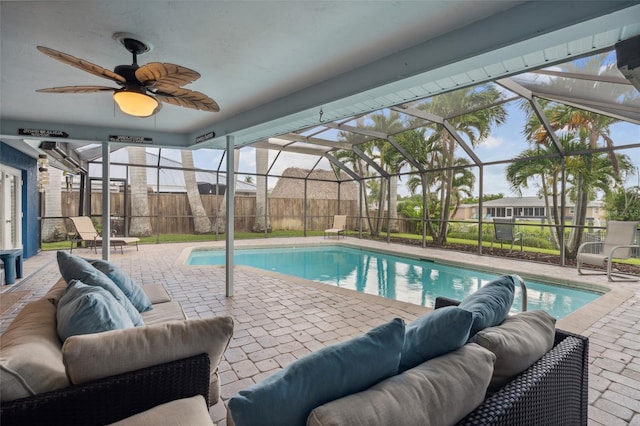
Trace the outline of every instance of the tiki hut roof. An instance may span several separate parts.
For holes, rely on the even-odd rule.
[[[330,170],[315,170],[311,171],[307,169],[293,168],[287,168],[282,174],[271,193],[271,197],[278,198],[304,198],[305,187],[304,180],[308,175],[307,188],[307,198],[312,199],[338,199],[338,185],[334,172]],[[353,181],[344,181],[340,186],[340,200],[357,200],[358,197],[357,186]]]

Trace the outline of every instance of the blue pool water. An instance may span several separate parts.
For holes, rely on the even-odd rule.
[[[317,247],[301,247],[246,249],[236,249],[234,257],[234,264],[254,267],[354,290],[432,308],[436,297],[443,296],[459,300],[474,292],[484,284],[500,275],[442,264],[427,260],[420,260],[341,246],[321,246]],[[526,280],[528,301],[528,310],[542,309],[559,319],[598,298],[598,293]],[[190,265],[225,265],[225,250],[193,250],[186,263]],[[521,305],[521,293],[518,285],[512,312],[519,312]]]

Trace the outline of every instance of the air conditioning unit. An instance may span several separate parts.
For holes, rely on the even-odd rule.
[[[640,92],[640,35],[623,41],[618,42],[615,46],[617,58],[617,66],[620,71],[631,83]]]

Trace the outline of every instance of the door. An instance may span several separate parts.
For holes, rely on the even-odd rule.
[[[21,195],[22,180],[20,171],[0,164],[0,249],[7,249],[22,248],[22,213],[21,208],[22,204]]]

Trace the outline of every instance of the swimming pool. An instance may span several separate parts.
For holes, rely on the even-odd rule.
[[[485,283],[496,278],[500,275],[453,266],[426,260],[420,260],[361,249],[341,246],[305,246],[253,249],[235,249],[234,264],[250,266],[388,298],[433,308],[436,296],[443,296],[460,300],[472,293]],[[595,292],[525,280],[527,286],[528,310],[542,309],[559,319],[598,298],[600,294]],[[225,265],[225,250],[193,250],[187,261],[187,265]],[[521,304],[521,292],[518,285],[512,312],[519,312]]]

